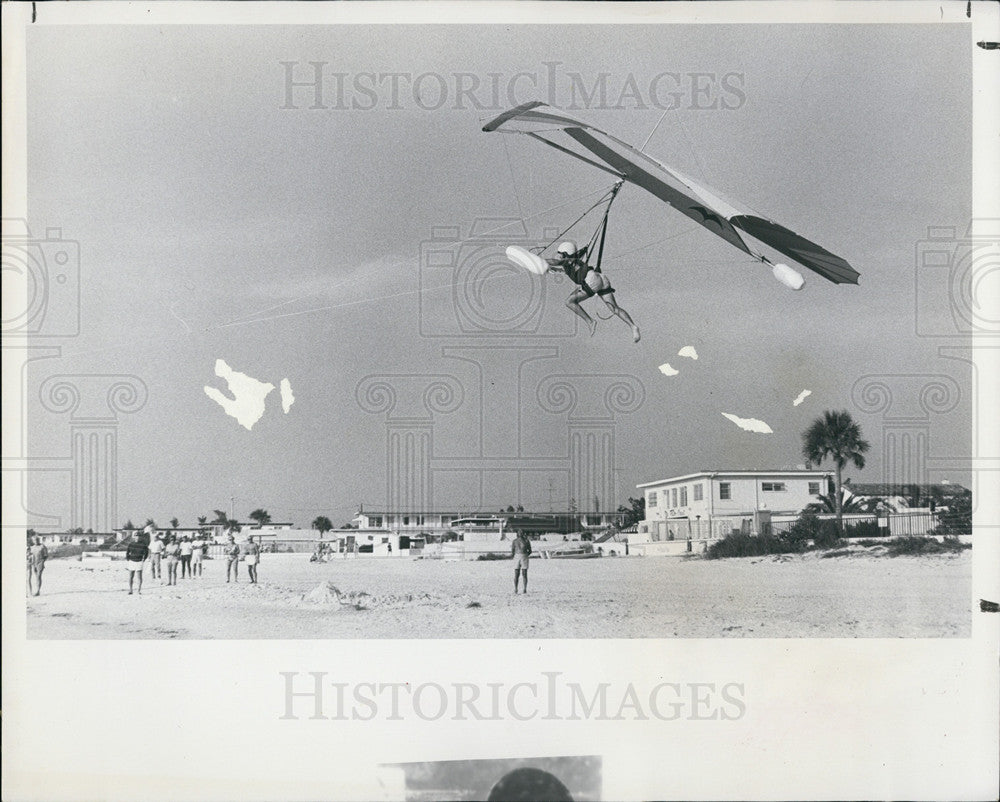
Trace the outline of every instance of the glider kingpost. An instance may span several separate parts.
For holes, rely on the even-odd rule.
[[[787,265],[776,264],[750,247],[740,233],[745,233],[835,284],[858,284],[859,274],[847,261],[776,222],[733,206],[711,190],[695,183],[675,169],[662,164],[636,148],[589,124],[552,112],[546,104],[534,100],[506,111],[483,127],[484,132],[516,133],[528,136],[627,182],[637,185],[673,207],[700,225],[761,262],[771,265],[776,279],[796,290],[802,286],[802,277]],[[542,134],[568,137],[564,145]]]

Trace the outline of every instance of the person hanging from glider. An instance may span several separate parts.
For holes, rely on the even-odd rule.
[[[610,281],[604,276],[599,267],[592,267],[586,259],[587,247],[579,250],[574,242],[568,240],[561,243],[557,249],[558,257],[545,259],[550,267],[564,273],[577,287],[566,302],[566,306],[587,323],[592,336],[598,324],[579,304],[596,295],[602,299],[612,314],[616,316],[632,328],[633,342],[640,342],[640,330],[626,311],[617,304]]]
[[[538,275],[543,275],[551,268],[564,273],[577,287],[566,302],[566,306],[586,322],[592,336],[596,330],[597,322],[582,308],[581,303],[596,295],[602,299],[612,315],[618,317],[631,328],[634,342],[640,342],[640,330],[628,313],[618,305],[610,282],[602,271],[603,256],[610,209],[624,182],[619,180],[611,189],[545,246],[530,251],[519,246],[507,247],[507,255],[515,264]],[[557,256],[545,259],[540,255],[557,242],[590,213],[601,205],[605,206],[603,216],[587,245],[579,249],[573,240],[563,240],[557,249]]]

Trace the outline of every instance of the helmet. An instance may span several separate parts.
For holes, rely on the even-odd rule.
[[[561,254],[568,256],[572,256],[576,254],[578,250],[576,244],[572,241],[567,240],[561,243],[558,247],[557,251]]]

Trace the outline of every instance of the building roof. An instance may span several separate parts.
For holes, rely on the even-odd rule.
[[[826,477],[832,475],[832,471],[817,469],[810,470],[796,469],[778,469],[776,470],[721,470],[705,471],[649,482],[638,484],[636,488],[643,488],[701,478],[731,477],[736,478],[769,477],[800,478],[813,477]]]

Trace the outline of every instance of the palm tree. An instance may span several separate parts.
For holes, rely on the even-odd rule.
[[[199,526],[204,526],[207,522],[207,516],[200,516],[197,518],[197,522]]]
[[[174,517],[170,519],[170,523],[173,529],[175,529],[179,528],[179,519],[175,517]]]
[[[843,533],[843,499],[842,476],[843,468],[851,461],[859,470],[864,468],[865,462],[864,453],[869,450],[870,444],[862,438],[860,428],[847,411],[825,411],[822,417],[815,420],[803,435],[803,454],[809,462],[819,464],[828,459],[833,461],[835,468],[835,504],[838,532]]]
[[[257,508],[249,514],[249,518],[257,522],[258,526],[262,527],[263,525],[271,523],[271,516],[267,511],[261,508]]]
[[[333,529],[333,525],[330,519],[325,516],[318,516],[311,524],[312,528],[318,530],[321,536],[332,529]]]

